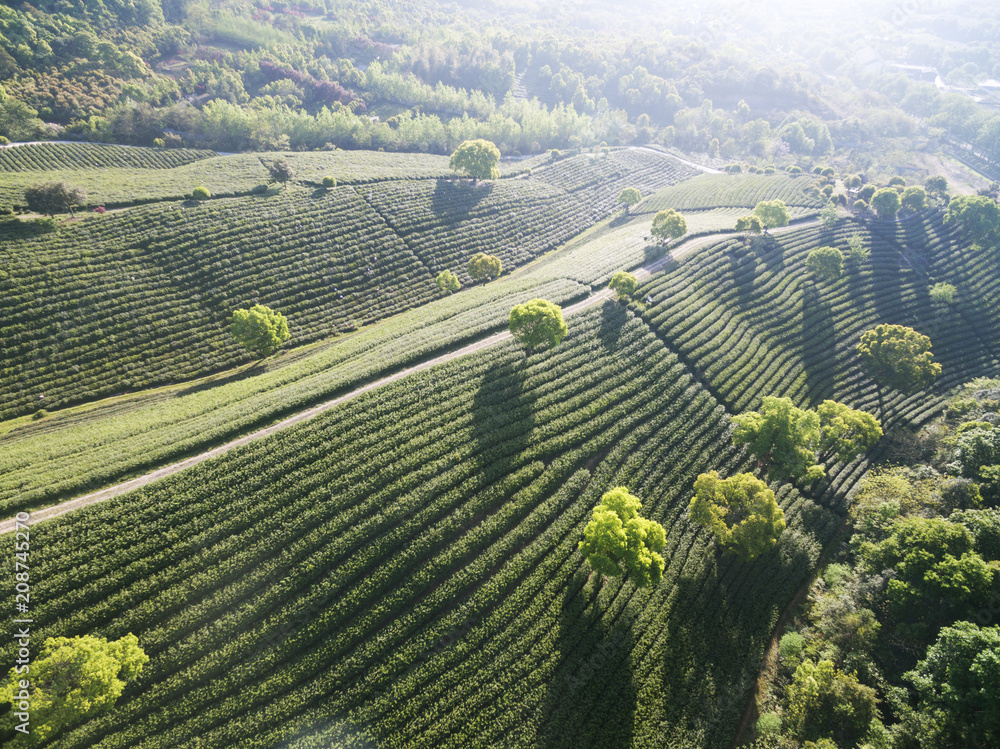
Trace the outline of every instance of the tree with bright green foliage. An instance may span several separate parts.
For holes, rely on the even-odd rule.
[[[902,205],[899,192],[891,187],[884,187],[875,192],[870,201],[872,207],[881,219],[890,219],[896,216]]]
[[[932,301],[942,303],[953,304],[956,292],[956,287],[948,283],[940,282],[929,287],[928,294]]]
[[[929,338],[906,326],[881,324],[863,334],[856,349],[863,371],[880,386],[887,386],[907,394],[915,392],[932,384],[942,369],[940,364],[934,362]]]
[[[614,275],[609,283],[609,288],[616,293],[617,297],[620,301],[630,298],[635,292],[638,286],[638,280],[635,275],[624,271],[618,271]]]
[[[479,252],[471,258],[468,267],[468,274],[473,281],[481,282],[485,285],[489,281],[499,277],[502,273],[502,262],[498,257]]]
[[[863,238],[860,233],[854,232],[847,238],[848,250],[848,256],[853,260],[858,263],[864,262],[868,258],[869,250]]]
[[[53,218],[56,213],[63,212],[70,212],[71,216],[75,218],[74,207],[82,205],[86,202],[86,194],[82,189],[74,187],[60,181],[31,186],[25,189],[25,201],[28,208],[34,212],[48,215]]]
[[[459,279],[457,275],[449,270],[444,270],[436,277],[436,282],[438,286],[442,291],[446,291],[450,293],[457,292],[461,287]]]
[[[987,196],[979,195],[960,195],[951,199],[945,217],[945,223],[955,223],[973,242],[980,243],[993,244],[1000,241],[1000,206],[993,200]]]
[[[715,470],[698,475],[694,487],[695,494],[690,503],[690,518],[712,532],[719,544],[736,554],[742,561],[751,561],[774,547],[786,526],[783,512],[778,506],[773,492],[763,481],[748,473],[738,474],[723,480]]]
[[[751,235],[759,235],[764,231],[764,226],[760,218],[755,215],[747,215],[737,219],[735,227],[736,231],[741,232],[745,243]]]
[[[568,327],[563,319],[561,307],[544,299],[533,299],[525,303],[515,306],[511,311],[509,317],[509,329],[513,337],[526,348],[529,355],[539,346],[555,347],[568,332]]]
[[[337,186],[337,181],[334,177],[330,176],[326,176],[322,178],[322,187],[328,189],[333,188]]]
[[[639,203],[641,199],[641,193],[637,188],[631,187],[627,187],[622,190],[617,198],[617,202],[625,205],[625,215],[628,215],[631,207]]]
[[[827,229],[831,229],[835,228],[839,220],[839,211],[833,202],[828,202],[820,212],[820,220],[823,226]]]
[[[483,139],[465,140],[452,154],[449,165],[452,170],[465,173],[475,180],[492,180],[499,179],[500,175],[498,166],[501,155],[499,150],[493,142]]]
[[[682,215],[673,209],[666,209],[658,212],[654,217],[651,229],[651,234],[665,243],[667,240],[681,238],[687,231],[687,226],[686,221]]]
[[[580,541],[578,547],[597,574],[614,577],[625,574],[638,587],[656,586],[662,579],[665,563],[659,552],[665,544],[665,531],[662,525],[654,521],[640,517],[641,501],[622,487],[616,487],[603,495],[584,531],[584,540]]]
[[[924,209],[926,205],[927,194],[924,188],[919,186],[910,186],[905,189],[901,196],[901,206],[908,211],[915,212]]]
[[[238,309],[233,312],[230,330],[236,342],[261,359],[268,357],[279,349],[282,344],[291,337],[286,317],[262,304],[257,304],[249,309]]]
[[[952,749],[956,747],[1000,747],[1000,626],[980,627],[969,621],[961,621],[942,629],[922,660],[903,677],[913,684],[917,697],[916,706],[899,705],[904,713],[903,724],[910,740],[927,749]]]
[[[805,660],[796,669],[793,682],[786,689],[786,726],[795,738],[803,742],[828,740],[838,747],[855,747],[864,741],[878,715],[878,699],[874,689],[860,683],[856,676],[840,672],[830,660],[813,661]]]
[[[824,246],[809,252],[806,259],[806,268],[816,278],[832,282],[840,278],[843,270],[843,253],[834,247]]]
[[[776,200],[762,201],[758,202],[754,209],[754,215],[759,218],[764,228],[765,234],[768,229],[776,228],[788,225],[790,220],[789,214],[785,203],[781,200]]]
[[[812,481],[821,478],[825,472],[819,461],[836,456],[837,460],[845,462],[857,456],[875,444],[882,435],[881,425],[872,415],[827,399],[815,411],[797,408],[789,398],[765,396],[759,411],[750,411],[733,417],[733,443],[745,445],[771,479],[779,481],[798,480]]]
[[[136,678],[149,660],[138,643],[138,639],[131,633],[112,643],[101,637],[91,636],[47,638],[31,664],[28,674],[18,674],[12,669],[7,681],[0,689],[0,703],[10,704],[13,709],[4,719],[10,729],[23,722],[15,714],[25,712],[30,713],[29,732],[25,744],[38,746],[61,731],[110,709],[121,695],[126,683]],[[30,683],[30,709],[21,712],[22,680]]]
[[[201,186],[197,186],[192,192],[192,199],[197,200],[208,200],[211,196],[211,194],[207,187]]]
[[[940,197],[944,195],[948,187],[946,177],[935,175],[925,179],[924,186],[928,194],[934,195],[936,197]]]

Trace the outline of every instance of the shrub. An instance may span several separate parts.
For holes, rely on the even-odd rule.
[[[39,420],[49,415],[46,409],[42,408],[37,411],[32,417],[33,420]]]
[[[192,199],[197,200],[205,200],[211,198],[211,193],[206,187],[202,186],[197,186],[192,192]]]
[[[337,180],[331,176],[325,176],[322,180],[322,187],[329,189],[337,186]]]

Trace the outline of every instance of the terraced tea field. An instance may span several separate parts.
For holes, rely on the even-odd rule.
[[[805,193],[811,182],[810,176],[805,174],[794,176],[785,174],[763,175],[721,175],[705,174],[693,178],[679,188],[667,187],[647,197],[631,210],[635,213],[655,213],[660,210],[671,208],[681,211],[700,209],[729,208],[753,208],[759,201],[780,199],[790,206],[809,209],[818,212],[823,206],[823,202]]]

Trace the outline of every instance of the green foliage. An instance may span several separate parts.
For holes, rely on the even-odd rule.
[[[322,187],[328,189],[333,188],[337,186],[337,181],[334,177],[330,176],[323,176],[321,183]]]
[[[808,254],[806,260],[806,269],[817,278],[831,282],[840,278],[843,268],[843,252],[833,247],[826,246],[815,249]]]
[[[662,579],[665,563],[659,552],[665,544],[665,532],[660,523],[640,517],[641,501],[621,486],[604,493],[584,531],[584,540],[579,542],[579,548],[595,571],[599,574],[611,576],[626,574],[637,587],[656,586]]]
[[[796,738],[802,741],[832,740],[836,746],[853,747],[861,743],[869,731],[872,723],[878,716],[877,697],[874,689],[860,683],[856,676],[845,674],[836,669],[832,661],[822,659],[818,664],[807,660],[797,667],[793,683],[786,689],[786,725]]]
[[[860,233],[854,232],[847,238],[848,250],[848,256],[857,263],[865,262],[869,255],[869,249]]]
[[[41,185],[37,185],[27,188],[24,193],[25,201],[30,211],[46,214],[53,218],[56,213],[67,211],[73,214],[73,207],[86,203],[86,195],[81,189],[68,185],[63,182],[50,182]]]
[[[526,348],[529,354],[540,346],[554,347],[560,342],[569,329],[563,319],[561,308],[557,305],[543,299],[534,299],[512,308],[509,318],[509,329],[514,338]]]
[[[755,215],[749,215],[738,218],[735,225],[735,229],[743,234],[745,239],[752,235],[758,235],[763,232],[764,226],[759,217]]]
[[[908,211],[915,212],[923,209],[926,205],[927,194],[924,188],[919,186],[912,186],[906,188],[903,192],[901,198],[901,206]]]
[[[891,187],[885,187],[877,190],[872,196],[870,202],[872,207],[881,219],[888,219],[895,218],[902,205],[901,199],[898,191]]]
[[[834,455],[839,462],[848,462],[876,444],[883,434],[879,421],[867,412],[852,409],[841,403],[825,399],[817,409],[820,421],[821,436],[819,442],[819,450],[824,454]]]
[[[436,281],[437,285],[442,291],[446,291],[450,293],[457,292],[461,287],[458,276],[449,270],[445,270],[438,274]]]
[[[783,511],[778,507],[774,494],[765,483],[751,474],[745,473],[722,479],[716,470],[697,476],[694,488],[695,494],[690,503],[690,518],[712,532],[720,545],[732,551],[743,561],[750,561],[773,548],[786,526]]]
[[[760,411],[750,411],[733,417],[733,440],[735,444],[745,445],[767,472],[770,479],[775,481],[798,480],[812,481],[821,478],[824,474],[823,468],[815,462],[815,447],[820,438],[820,417],[816,412],[796,408],[790,398],[764,396]]]
[[[632,274],[625,271],[618,271],[614,275],[609,283],[609,288],[615,292],[619,300],[629,299],[634,294],[638,286],[638,279]]]
[[[832,202],[828,202],[820,212],[820,219],[823,225],[827,229],[833,229],[838,224],[840,213],[836,205]],[[828,186],[831,190],[832,193],[832,186]]]
[[[906,182],[904,178],[900,176],[896,175],[891,178],[888,182],[888,187],[897,187],[902,188],[906,186]]]
[[[951,199],[945,218],[945,223],[955,223],[965,232],[970,241],[982,244],[992,244],[1000,240],[1000,208],[995,201],[984,195],[960,195]]]
[[[469,261],[468,270],[468,274],[473,281],[485,283],[499,277],[502,273],[502,262],[498,257],[479,252],[475,254]]]
[[[197,186],[192,192],[192,199],[197,200],[208,200],[211,196],[211,194],[207,187],[201,186]]]
[[[450,161],[450,168],[456,171],[464,173],[476,179],[487,179],[494,180],[500,177],[498,166],[501,154],[495,144],[485,139],[466,140],[452,153]]]
[[[943,195],[947,190],[948,185],[945,177],[938,175],[934,175],[927,178],[924,183],[927,193],[937,196]]]
[[[631,187],[626,187],[618,194],[617,202],[625,205],[625,213],[628,215],[630,208],[640,202],[641,198],[641,193],[637,188]]]
[[[12,722],[21,723],[15,714],[21,712],[30,714],[30,743],[38,746],[60,731],[110,709],[121,695],[126,683],[137,677],[149,659],[140,647],[137,638],[131,633],[112,643],[103,638],[92,636],[47,638],[37,656],[31,661],[29,674],[19,675],[12,670],[7,681],[0,690],[0,703],[10,704],[15,715],[7,714],[6,721],[10,729]],[[22,711],[19,695],[23,689],[22,678],[30,683],[30,709]]]
[[[941,630],[936,641],[927,651],[926,656],[904,677],[912,683],[917,693],[917,705],[906,721],[912,738],[928,749],[949,749],[953,747],[994,747],[1000,745],[1000,712],[996,709],[1000,701],[1000,627],[982,627],[963,621]]]
[[[863,334],[856,348],[864,372],[879,384],[890,387],[905,393],[912,393],[931,385],[943,368],[933,360],[930,339],[909,327],[895,325],[881,324]]]
[[[961,524],[970,531],[974,539],[974,550],[987,561],[995,561],[1000,560],[1000,508],[989,508],[987,509],[963,509],[953,512],[949,517],[949,521]]]
[[[754,213],[761,221],[765,230],[785,226],[789,224],[789,217],[787,208],[785,204],[782,200],[770,200],[758,202],[754,209]]]
[[[782,726],[782,721],[781,716],[776,713],[765,713],[759,716],[755,724],[755,734],[759,737],[776,737],[780,735]]]
[[[931,286],[928,290],[928,295],[932,301],[940,303],[952,304],[954,301],[956,290],[955,286],[948,283],[940,282]]]
[[[966,422],[957,429],[954,442],[962,475],[969,478],[977,478],[984,467],[1000,464],[1000,428],[986,422]]]
[[[280,183],[283,189],[289,181],[294,180],[296,173],[286,159],[277,159],[265,164],[269,173],[271,183]]]
[[[687,231],[687,225],[683,216],[673,209],[667,209],[657,212],[653,219],[651,229],[651,234],[665,242],[671,239],[677,239],[684,235]]]
[[[258,357],[265,358],[277,351],[283,343],[291,337],[285,316],[259,303],[248,309],[238,309],[233,312],[230,330],[236,342]]]
[[[784,634],[780,639],[778,648],[780,656],[782,660],[788,667],[792,669],[796,668],[801,661],[806,644],[806,639],[800,632],[795,631]]]

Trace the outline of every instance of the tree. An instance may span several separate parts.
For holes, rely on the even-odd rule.
[[[876,191],[872,197],[870,202],[872,207],[881,219],[890,219],[895,217],[901,206],[900,194],[894,188],[886,187]]]
[[[211,196],[211,194],[207,187],[201,186],[197,186],[192,192],[192,196],[191,196],[193,200],[208,200]]]
[[[749,239],[750,235],[760,235],[763,231],[764,227],[759,217],[755,215],[747,215],[737,219],[735,229],[743,234],[744,243]]]
[[[691,519],[712,532],[720,545],[732,551],[743,561],[751,561],[775,546],[785,527],[783,511],[778,507],[774,494],[763,481],[748,473],[739,474],[723,480],[716,470],[697,476],[694,488],[695,494],[691,501],[689,512]]]
[[[149,659],[138,644],[138,639],[131,633],[114,642],[94,636],[47,638],[27,674],[19,674],[12,670],[7,683],[0,690],[0,703],[10,703],[13,708],[7,719],[17,725],[27,721],[30,714],[29,738],[32,744],[41,744],[64,728],[71,726],[111,708],[122,692],[126,683],[137,677]],[[30,710],[22,710],[25,693],[30,694]]]
[[[625,205],[625,215],[629,215],[629,211],[631,207],[639,203],[641,199],[640,191],[636,188],[633,187],[623,188],[618,197],[617,202]]]
[[[839,212],[836,206],[833,202],[828,202],[820,212],[820,220],[825,229],[831,229],[835,228],[839,220]]]
[[[497,257],[480,252],[475,255],[469,262],[468,271],[470,278],[474,281],[480,281],[485,285],[487,282],[500,276],[502,272],[502,261]]]
[[[622,487],[617,487],[603,494],[600,504],[594,508],[592,518],[584,530],[584,540],[580,541],[578,546],[596,573],[608,576],[620,576],[625,573],[638,588],[657,585],[662,579],[665,563],[659,552],[665,544],[665,530],[658,522],[640,517],[641,501]]]
[[[557,346],[569,329],[563,319],[561,307],[544,299],[534,299],[512,308],[509,318],[509,329],[513,337],[526,348],[529,355],[539,346],[546,344],[550,347]]]
[[[755,207],[754,213],[760,220],[766,233],[768,229],[780,227],[788,225],[790,219],[785,203],[780,200],[772,200],[768,201],[759,201]]]
[[[263,305],[257,304],[248,310],[239,308],[233,312],[230,330],[236,342],[262,359],[274,353],[290,336],[287,320],[282,314],[274,311]]]
[[[920,737],[920,745],[933,749],[945,749],[951,747],[1000,747],[1000,712],[996,709],[1000,701],[1000,626],[980,627],[970,622],[962,621],[941,630],[936,640],[913,670],[903,676],[914,685],[918,698],[916,708],[905,722],[913,726],[912,733]]]
[[[335,177],[329,176],[324,176],[321,183],[323,188],[329,189],[333,188],[337,186],[337,181]]]
[[[924,186],[928,194],[930,194],[936,197],[943,197],[947,190],[947,181],[945,177],[937,175],[926,178]]]
[[[824,400],[816,410],[820,420],[820,438],[818,446],[822,460],[834,456],[840,462],[847,462],[876,444],[883,434],[879,421],[872,415],[866,412],[852,409],[845,405],[831,400]]]
[[[294,170],[285,159],[277,159],[265,165],[269,172],[270,178],[269,183],[280,183],[283,189],[288,181],[294,180],[295,176]]]
[[[824,469],[815,461],[815,448],[820,438],[820,418],[816,412],[800,409],[794,406],[790,398],[764,396],[760,411],[750,411],[733,417],[733,443],[747,445],[749,452],[756,457],[761,468],[766,470],[770,479],[778,481],[804,479],[808,481],[816,480],[824,475]]]
[[[841,276],[843,268],[843,252],[833,247],[826,246],[818,248],[809,252],[806,261],[806,267],[811,274],[818,278],[832,282],[836,280]]]
[[[799,741],[820,741],[830,738],[838,747],[854,747],[863,742],[878,714],[876,690],[859,682],[856,676],[838,671],[831,660],[822,660],[817,664],[807,659],[797,667],[793,682],[786,689],[787,726]]]
[[[913,393],[930,385],[941,371],[941,365],[933,361],[930,338],[906,326],[882,324],[864,333],[856,349],[863,370],[879,387],[888,386],[907,394]]]
[[[928,289],[928,294],[932,301],[942,303],[953,304],[956,292],[956,287],[951,284],[941,282],[933,285]]]
[[[49,215],[54,218],[55,213],[67,211],[75,218],[73,207],[83,205],[86,201],[86,193],[79,188],[73,187],[63,182],[51,182],[26,188],[25,193],[25,201],[30,211]]]
[[[501,154],[495,144],[485,139],[465,140],[450,157],[450,168],[457,171],[466,173],[475,180],[484,179],[497,180],[500,176],[498,165]]]
[[[461,286],[458,276],[454,273],[448,270],[444,270],[437,276],[436,281],[439,288],[443,291],[447,291],[450,293],[457,292],[461,287]]]
[[[945,223],[955,223],[966,233],[973,242],[982,243],[994,243],[1000,240],[1000,206],[994,201],[988,197],[980,195],[973,196],[961,195],[951,199],[945,218]]]
[[[902,207],[908,211],[915,212],[923,209],[926,205],[927,194],[924,188],[919,186],[912,186],[906,188],[903,192],[901,198]]]
[[[614,274],[609,284],[609,288],[615,291],[619,300],[623,300],[631,297],[634,293],[638,285],[638,279],[632,274],[625,271],[619,271]]]
[[[666,209],[658,212],[654,217],[651,229],[651,234],[660,239],[665,243],[670,239],[676,239],[682,236],[686,233],[687,229],[686,221],[682,215],[673,209]]]
[[[849,236],[847,241],[848,245],[848,254],[855,262],[860,263],[867,259],[869,254],[869,250],[865,243],[863,238],[860,233],[854,232]]]

